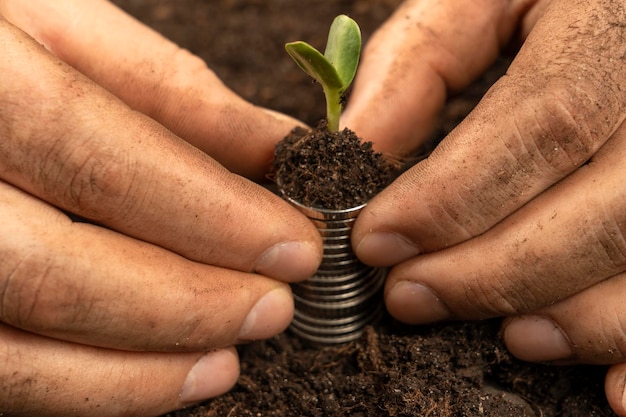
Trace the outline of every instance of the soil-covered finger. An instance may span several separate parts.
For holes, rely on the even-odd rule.
[[[581,166],[604,144],[626,116],[626,92],[622,87],[626,79],[623,60],[624,25],[613,23],[626,20],[626,11],[621,7],[616,15],[602,1],[594,2],[576,2],[575,6],[560,7],[556,1],[539,21],[505,76],[490,90],[474,110],[437,148],[427,159],[408,172],[381,194],[364,210],[355,226],[354,240],[358,255],[366,262],[383,263],[380,253],[388,254],[390,264],[404,260],[394,253],[413,255],[448,247],[483,233]],[[392,247],[381,253],[382,239],[364,240],[379,233],[399,235],[414,246],[413,253]]]
[[[0,150],[0,177],[54,205],[127,234],[172,250],[193,260],[245,271],[257,271],[283,280],[302,279],[314,272],[321,257],[320,236],[309,221],[267,190],[229,172],[208,156],[179,138],[151,119],[132,110],[68,66],[60,62],[6,22],[0,22],[0,34],[10,45],[0,66],[5,77],[1,79]],[[290,244],[289,256],[277,253],[284,244]]]
[[[26,194],[0,182],[0,218],[11,220],[3,225],[0,237],[0,251],[3,260],[0,266],[0,321],[32,332],[75,342],[119,349],[166,351],[198,351],[231,345],[240,341],[269,337],[283,330],[290,322],[293,312],[293,300],[288,286],[260,275],[238,272],[194,262],[161,248],[91,224],[75,223],[58,211]]]
[[[626,270],[626,218],[624,211],[626,189],[623,183],[626,154],[624,143],[626,129],[621,128],[588,164],[539,197],[483,235],[448,249],[420,256],[395,268],[390,275],[387,286],[387,303],[392,314],[410,322],[419,323],[448,318],[479,318],[514,315],[530,312],[562,300]],[[396,285],[402,281],[423,285],[416,288],[409,284]],[[430,287],[431,295],[421,290]],[[421,303],[427,299],[431,304]]]
[[[239,372],[237,354],[233,349],[211,352],[204,357],[202,353],[151,353],[125,352],[91,347],[38,336],[0,324],[0,378],[3,388],[0,392],[0,401],[3,415],[18,416],[69,416],[93,417],[106,416],[157,416],[186,405],[181,400],[187,376],[198,361],[206,365],[205,376],[210,375],[203,393],[208,397],[223,394],[236,382]]]
[[[623,363],[626,359],[626,339],[623,324],[626,313],[622,296],[626,287],[626,275],[620,274],[591,287],[584,291],[552,306],[507,321],[504,330],[504,340],[510,352],[519,358],[527,361],[563,363],[610,364]]]
[[[372,141],[377,150],[396,156],[403,156],[416,150],[427,138],[448,96],[466,87],[493,63],[501,50],[507,46],[515,33],[519,22],[535,2],[498,2],[474,0],[461,7],[454,1],[406,1],[378,31],[366,45],[363,60],[343,120],[345,125],[367,140]]]
[[[256,107],[240,98],[224,85],[202,60],[132,18],[107,1],[78,2],[69,0],[61,0],[53,4],[45,1],[21,2],[5,2],[4,11],[8,18],[52,51],[63,60],[120,98],[132,108],[150,116],[184,139],[207,153],[232,171],[262,181],[269,170],[274,144],[300,123],[294,119]]]

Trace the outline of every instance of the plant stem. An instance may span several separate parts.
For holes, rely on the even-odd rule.
[[[327,119],[327,126],[329,131],[339,131],[339,121],[342,109],[341,98],[337,91],[331,91],[328,89],[324,89],[326,99]]]

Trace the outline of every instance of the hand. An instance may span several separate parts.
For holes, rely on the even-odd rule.
[[[267,168],[274,142],[292,128],[295,122],[257,108],[236,97],[197,59],[130,18],[104,0],[0,1],[0,39],[3,55],[0,65],[0,300],[0,415],[157,415],[227,391],[238,378],[238,360],[233,344],[274,335],[288,326],[294,307],[287,282],[312,275],[321,259],[321,239],[309,221],[265,189],[225,169],[200,148],[234,171],[258,178]],[[84,217],[92,222],[72,222],[64,211]],[[43,43],[56,57],[29,37]]]
[[[494,2],[478,1],[450,2],[409,1],[389,20],[369,45],[344,122],[385,152],[404,152],[418,145],[449,92],[461,89],[490,64],[515,33],[529,34],[505,76],[494,85],[474,111],[442,142],[429,158],[416,165],[368,204],[354,227],[353,241],[358,257],[373,265],[395,265],[386,284],[386,303],[392,315],[408,323],[420,324],[449,319],[478,319],[506,315],[504,339],[512,353],[525,360],[614,364],[607,378],[606,395],[617,414],[626,415],[622,399],[626,367],[625,306],[622,295],[626,293],[626,187],[623,180],[626,166],[626,10],[623,2],[604,0]]]

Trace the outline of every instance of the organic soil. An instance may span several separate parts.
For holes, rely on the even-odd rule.
[[[273,164],[274,168],[273,174],[280,190],[283,194],[305,206],[333,210],[349,209],[364,204],[391,182],[394,171],[392,163],[386,160],[382,154],[374,151],[371,142],[363,142],[354,132],[347,128],[336,132],[329,131],[323,119],[314,129],[309,130],[297,127],[276,145]]]
[[[269,340],[240,347],[241,375],[239,382],[230,393],[192,408],[169,414],[170,417],[209,416],[496,416],[545,416],[588,417],[613,415],[603,394],[604,367],[561,367],[523,363],[510,356],[499,338],[499,320],[418,327],[403,326],[386,317],[378,326],[368,329],[360,340],[337,346],[312,347],[288,332]],[[323,117],[324,99],[319,90],[283,51],[284,42],[305,39],[318,48],[324,45],[329,24],[336,15],[346,12],[360,24],[365,42],[374,29],[389,15],[401,0],[113,0],[120,6],[182,46],[201,56],[232,89],[253,103],[287,113],[312,126]],[[434,143],[451,130],[471,109],[486,90],[506,68],[509,59],[502,57],[492,70],[461,95],[450,99],[433,136]]]

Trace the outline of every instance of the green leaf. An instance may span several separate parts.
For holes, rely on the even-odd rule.
[[[346,15],[339,15],[334,20],[329,31],[329,35],[324,55],[307,43],[302,41],[287,43],[285,47],[288,53],[305,72],[321,84],[326,98],[328,126],[329,130],[336,131],[339,126],[339,120],[342,109],[342,95],[351,83],[355,75],[359,60],[361,44],[361,34],[357,23]]]
[[[350,85],[354,78],[358,66],[361,48],[361,33],[358,24],[352,19],[345,15],[339,15],[334,20],[330,28],[326,47],[324,55],[335,69],[340,77],[342,84],[342,93]]]
[[[287,43],[285,47],[288,53],[298,65],[302,69],[309,75],[320,83],[324,89],[341,90],[344,84],[336,69],[327,58],[316,49],[307,43],[302,41]]]

